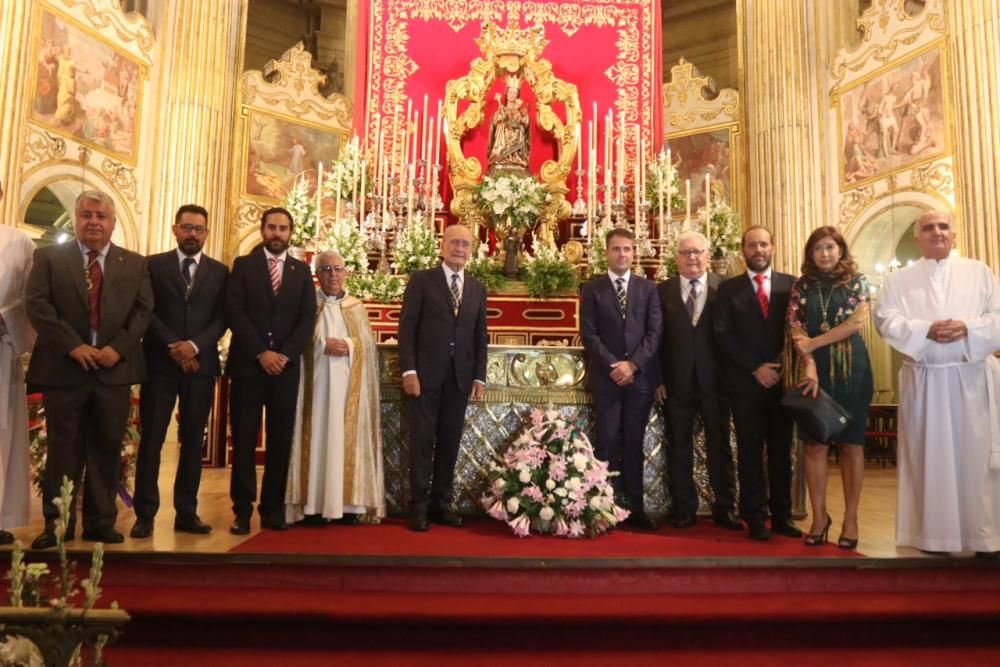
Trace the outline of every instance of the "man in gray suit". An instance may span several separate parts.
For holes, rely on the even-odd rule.
[[[59,513],[55,502],[64,476],[78,483],[86,467],[83,516],[85,540],[120,543],[124,536],[114,528],[117,514],[115,500],[120,480],[121,446],[129,413],[131,385],[142,381],[146,369],[140,342],[149,321],[153,297],[145,258],[110,243],[116,222],[114,202],[104,193],[89,189],[78,196],[75,208],[75,240],[37,250],[26,290],[27,314],[38,335],[27,374],[28,385],[42,392],[48,433],[48,451],[43,488],[44,532],[35,539],[31,548],[42,549],[56,546],[54,523]],[[74,538],[75,517],[71,511],[66,540]]]
[[[645,530],[656,530],[657,524],[645,515],[643,503],[643,441],[658,382],[657,353],[662,331],[661,307],[655,283],[629,271],[635,255],[634,236],[628,229],[616,228],[607,233],[606,242],[608,273],[590,280],[582,289],[580,303],[580,335],[589,360],[588,381],[593,396],[596,432],[595,451],[598,458],[608,462],[610,470],[620,472],[622,477],[613,479],[618,494],[623,495],[631,512],[626,524]]]

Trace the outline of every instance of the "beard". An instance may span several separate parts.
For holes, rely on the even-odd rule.
[[[265,245],[270,252],[275,255],[279,255],[287,249],[288,245],[288,241],[279,237],[275,237],[265,241]]]
[[[180,250],[186,255],[193,256],[202,250],[203,244],[198,239],[190,238],[183,241],[180,245]]]
[[[761,254],[755,254],[746,259],[748,267],[757,273],[765,270],[771,265],[771,258]]]

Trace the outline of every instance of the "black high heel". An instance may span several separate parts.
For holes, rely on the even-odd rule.
[[[807,546],[820,546],[824,544],[828,541],[828,536],[832,523],[832,518],[827,514],[827,521],[825,527],[819,534],[807,534],[804,538],[804,544]]]
[[[851,550],[856,550],[859,542],[859,538],[849,538],[842,536],[838,539],[837,545],[840,549]]]

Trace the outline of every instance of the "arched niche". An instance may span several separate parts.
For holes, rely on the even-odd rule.
[[[50,165],[29,174],[22,184],[18,219],[19,227],[40,244],[57,242],[59,237],[49,238],[45,235],[50,232],[49,226],[57,221],[62,229],[64,220],[68,220],[69,239],[73,237],[75,200],[84,189],[100,190],[109,196],[115,204],[116,224],[112,237],[112,242],[122,247],[135,250],[138,242],[137,227],[129,207],[116,190],[102,175],[87,168],[82,172],[83,180],[77,176],[67,176],[65,166]],[[60,216],[53,217],[49,225],[38,224],[38,217],[29,222],[29,209],[34,203],[36,210],[42,202],[47,204],[46,208],[54,211],[57,204],[62,210]]]

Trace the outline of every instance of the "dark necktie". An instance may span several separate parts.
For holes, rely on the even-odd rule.
[[[625,319],[627,310],[627,298],[624,286],[624,278],[620,277],[615,280],[615,286],[619,309],[623,320]]]
[[[188,257],[182,261],[182,275],[185,285],[185,299],[189,296],[192,288],[193,278],[192,280],[191,269],[194,264],[195,266],[195,259]]]
[[[753,277],[757,285],[757,297],[764,319],[768,319],[769,307],[769,300],[764,287],[766,276],[762,274],[758,274]]]
[[[456,316],[458,315],[461,301],[461,299],[458,281],[458,274],[452,274],[450,289],[452,297],[452,302],[453,310]]]
[[[695,314],[698,295],[698,287],[699,281],[695,279],[690,281],[689,290],[689,297],[686,303],[686,307],[690,320],[694,321]]]
[[[89,311],[89,322],[91,330],[98,331],[100,318],[100,302],[103,279],[103,273],[98,259],[100,252],[91,249],[88,253],[87,276]]]

